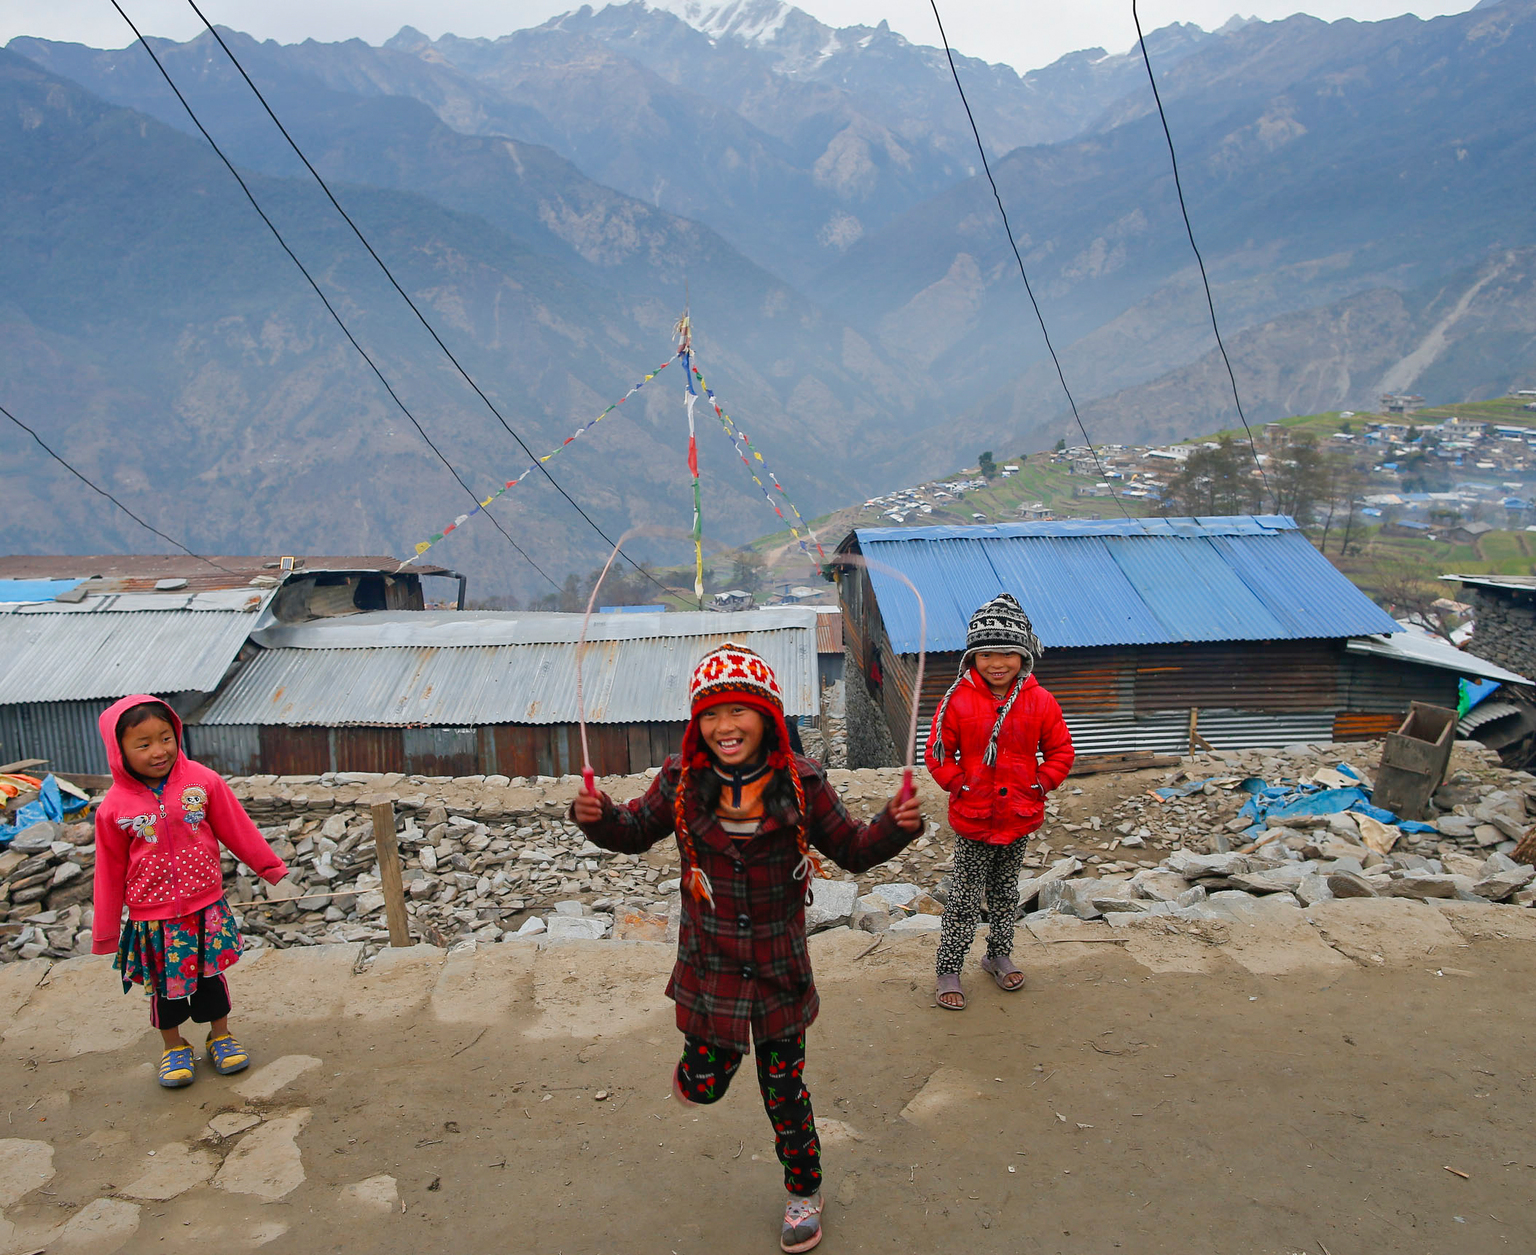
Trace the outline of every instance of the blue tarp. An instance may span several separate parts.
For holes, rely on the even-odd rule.
[[[39,796],[18,809],[15,818],[15,826],[1,840],[7,843],[11,837],[33,824],[47,820],[61,823],[67,814],[74,814],[90,804],[84,799],[62,792],[54,776],[50,774],[43,779]]]
[[[1324,788],[1315,784],[1270,785],[1260,777],[1248,777],[1238,784],[1238,789],[1250,796],[1238,813],[1239,817],[1251,820],[1249,834],[1269,826],[1282,826],[1287,819],[1303,816],[1321,816],[1352,811],[1398,827],[1407,833],[1425,833],[1437,831],[1431,824],[1399,819],[1393,812],[1372,804],[1370,790],[1362,783],[1356,787]],[[1166,801],[1201,791],[1211,780],[1203,779],[1153,790],[1156,796]],[[1334,770],[1353,779],[1361,779],[1349,764],[1339,763]]]

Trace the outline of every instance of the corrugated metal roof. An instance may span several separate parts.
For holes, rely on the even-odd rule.
[[[1456,672],[1464,676],[1485,678],[1510,683],[1530,684],[1530,679],[1440,640],[1412,632],[1400,632],[1390,637],[1373,635],[1349,642],[1346,648],[1352,652],[1372,654]]]
[[[96,579],[105,582],[108,591],[149,591],[157,579],[185,578],[192,589],[245,587],[254,576],[283,576],[280,556],[210,556],[206,559],[181,554],[121,555],[42,555],[0,554],[0,579]],[[376,572],[392,575],[401,569],[403,560],[383,555],[337,556],[295,555],[296,573],[345,572]],[[450,575],[446,567],[414,562],[404,570],[421,575]]]
[[[843,622],[841,610],[834,608],[829,611],[825,609],[818,609],[816,621],[817,649],[819,654],[835,654],[840,655],[844,653]]]
[[[1494,588],[1517,591],[1536,591],[1536,576],[1478,575],[1448,574],[1439,578],[1446,581],[1456,581],[1469,586],[1487,588]]]
[[[1049,648],[1239,640],[1338,638],[1397,631],[1397,625],[1327,561],[1287,517],[1238,516],[1206,519],[1066,520],[969,528],[859,529],[853,534],[862,553],[907,574],[927,602],[929,651],[963,650],[968,617],[977,606],[1004,590],[1016,596],[1029,614],[1041,641]],[[894,650],[915,653],[919,644],[917,609],[907,588],[873,567],[868,573]]]
[[[575,664],[582,616],[479,613],[377,612],[337,620],[265,629],[255,638],[271,647],[254,658],[196,721],[205,725],[473,725],[507,723],[555,724],[576,722]],[[816,614],[808,609],[786,608],[737,614],[683,613],[594,616],[584,664],[587,716],[594,724],[686,721],[688,676],[703,654],[730,639],[749,645],[764,656],[779,677],[788,715],[817,712]]]
[[[250,613],[239,610],[100,612],[30,612],[0,613],[0,705],[113,698],[132,693],[213,692],[258,620],[254,610],[266,601],[263,595]]]

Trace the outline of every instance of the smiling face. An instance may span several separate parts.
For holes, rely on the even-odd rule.
[[[982,651],[975,655],[974,666],[995,694],[1002,695],[1010,688],[1022,668],[1023,657],[1015,653],[1001,653]]]
[[[129,771],[144,779],[157,780],[165,778],[172,769],[179,752],[174,730],[166,720],[156,717],[151,717],[123,731],[121,742],[124,760]]]
[[[698,720],[699,732],[709,750],[721,764],[727,767],[742,767],[756,763],[760,758],[767,724],[761,713],[748,705],[726,702],[711,707],[700,714]]]

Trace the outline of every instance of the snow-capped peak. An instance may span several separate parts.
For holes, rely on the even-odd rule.
[[[650,8],[671,13],[712,39],[730,38],[751,44],[768,45],[774,41],[795,9],[780,0],[659,0],[645,0]]]

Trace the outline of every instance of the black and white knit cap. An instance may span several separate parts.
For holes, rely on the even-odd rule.
[[[969,620],[965,653],[961,663],[961,672],[970,666],[977,652],[1016,653],[1025,659],[1024,674],[1028,674],[1045,650],[1033,630],[1031,621],[1016,599],[1008,593],[1002,593],[977,609]]]

